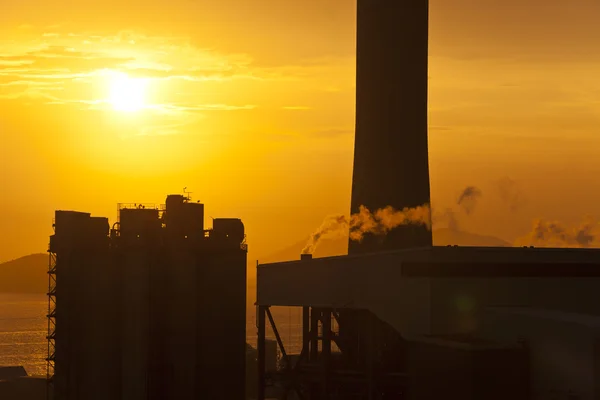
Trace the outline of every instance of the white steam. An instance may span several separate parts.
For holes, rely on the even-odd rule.
[[[391,230],[399,226],[412,224],[425,225],[427,229],[431,229],[431,211],[429,205],[425,205],[413,208],[406,208],[402,210],[396,210],[390,206],[372,212],[363,206],[360,206],[359,212],[348,217],[343,215],[336,215],[327,217],[321,225],[311,236],[306,246],[302,251],[302,254],[313,254],[322,239],[326,237],[335,237],[345,235],[349,233],[350,239],[356,241],[361,241],[365,234],[385,235]]]
[[[519,246],[559,247],[572,247],[587,248],[600,246],[600,225],[597,219],[588,216],[578,227],[568,227],[559,222],[539,219],[534,222],[531,232],[524,237],[517,240],[515,244]]]

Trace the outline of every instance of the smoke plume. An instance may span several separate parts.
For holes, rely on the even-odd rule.
[[[482,197],[482,191],[478,188],[474,186],[468,186],[463,190],[462,190],[456,202],[460,209],[447,208],[445,211],[432,210],[432,223],[437,226],[440,224],[445,226],[452,231],[457,232],[460,230],[459,216],[462,214],[469,216],[473,213],[480,197]]]
[[[458,198],[457,203],[464,211],[469,216],[474,210],[476,206],[478,200],[482,195],[481,190],[474,186],[467,186],[463,191]]]
[[[303,254],[313,254],[321,240],[325,237],[334,237],[343,235],[349,233],[350,239],[356,241],[361,241],[366,233],[378,235],[384,235],[393,229],[401,225],[416,224],[424,225],[431,230],[431,214],[429,205],[424,205],[414,208],[406,208],[402,210],[396,210],[390,206],[372,212],[364,206],[360,206],[359,212],[348,217],[343,215],[336,215],[327,217],[321,225],[311,236],[306,246],[302,251]]]
[[[588,217],[577,228],[569,228],[558,222],[539,219],[534,222],[532,230],[529,234],[524,237],[517,240],[516,245],[521,246],[560,247],[574,247],[587,248],[600,245],[600,225],[596,219]]]
[[[447,208],[444,212],[437,212],[434,210],[432,218],[432,224],[437,226],[438,224],[442,224],[446,225],[448,229],[457,233],[460,229],[460,225],[457,217],[457,213],[451,208]]]
[[[505,177],[496,182],[499,195],[501,200],[509,207],[510,211],[515,212],[524,205],[525,199],[523,194],[519,186],[515,181],[508,177]]]

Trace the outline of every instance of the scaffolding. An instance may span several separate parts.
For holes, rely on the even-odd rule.
[[[47,340],[46,377],[47,383],[46,396],[47,400],[53,399],[53,381],[55,366],[55,341],[56,319],[56,255],[55,250],[52,245],[52,236],[48,251],[49,256],[48,267],[48,290],[47,294],[48,298],[47,329]]]

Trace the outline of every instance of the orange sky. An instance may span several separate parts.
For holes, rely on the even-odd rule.
[[[0,262],[46,248],[54,208],[77,209],[115,218],[116,202],[163,202],[166,193],[180,193],[185,185],[207,206],[207,215],[241,217],[246,224],[252,258],[267,254],[307,236],[327,214],[348,212],[353,149],[354,91],[355,1],[203,0],[138,1],[92,0],[83,2],[27,0],[4,5],[0,14],[0,205]],[[430,91],[430,155],[433,208],[451,208],[463,186],[478,185],[484,194],[475,214],[461,221],[464,229],[512,240],[528,231],[534,218],[543,217],[575,224],[586,215],[600,215],[600,52],[600,3],[596,0],[431,0]],[[146,80],[145,108],[136,112],[116,111],[110,102],[111,78],[116,70]],[[496,181],[509,176],[519,187],[526,200],[516,212],[501,201]]]

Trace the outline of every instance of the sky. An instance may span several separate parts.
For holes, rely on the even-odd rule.
[[[194,200],[205,202],[207,217],[239,217],[245,221],[252,260],[308,237],[328,214],[347,213],[350,207],[355,97],[355,0],[219,0],[122,1],[0,0],[0,210],[0,262],[46,249],[54,209],[77,209],[116,220],[116,202],[162,203],[167,193],[181,193],[186,186]],[[596,0],[430,0],[430,165],[433,209],[453,208],[463,187],[476,186],[483,192],[475,212],[461,220],[461,229],[514,241],[528,232],[537,217],[575,226],[587,216],[600,216],[600,52],[600,3]]]

